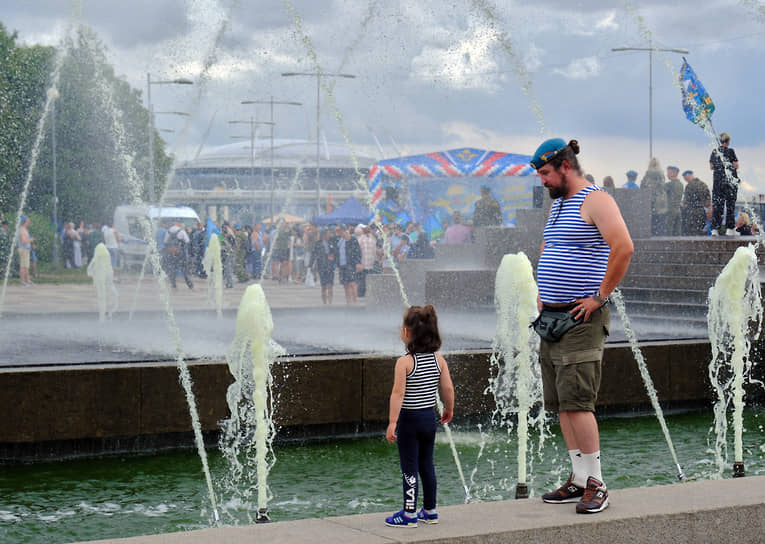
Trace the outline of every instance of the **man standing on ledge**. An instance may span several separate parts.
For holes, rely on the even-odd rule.
[[[608,493],[601,473],[599,433],[594,411],[601,378],[601,367],[604,345],[610,322],[608,298],[626,273],[634,250],[632,241],[619,209],[611,195],[584,179],[577,157],[579,145],[575,139],[566,144],[564,140],[557,138],[544,141],[536,151],[531,162],[554,201],[544,230],[542,249],[537,271],[540,312],[568,313],[576,324],[556,340],[541,340],[540,355],[545,409],[558,412],[561,429],[573,466],[567,482],[558,489],[541,496],[546,503],[577,502],[576,513],[597,513],[608,507]]]

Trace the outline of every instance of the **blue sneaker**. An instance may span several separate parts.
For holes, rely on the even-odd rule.
[[[429,524],[438,524],[438,514],[439,513],[435,512],[431,514],[427,513],[423,507],[417,514],[417,520]]]
[[[406,515],[405,511],[402,510],[385,519],[385,525],[393,527],[416,528],[418,523],[418,518],[416,515],[412,517]]]

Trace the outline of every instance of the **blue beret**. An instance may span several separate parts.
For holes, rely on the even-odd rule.
[[[26,215],[22,215],[20,219],[20,225],[22,225],[26,222],[27,218],[27,216]]]
[[[560,138],[553,138],[545,141],[538,147],[533,156],[530,164],[535,170],[540,168],[555,157],[560,151],[567,147],[566,142]]]
[[[637,172],[633,170],[628,170],[630,171],[626,172],[626,176],[630,179],[633,179],[637,177],[638,175],[638,173]]]
[[[691,170],[687,170],[685,171],[684,171],[682,175],[684,176],[689,174],[692,175],[693,175],[693,171]]]
[[[667,170],[671,170],[678,171],[679,173],[679,168],[676,166],[667,166]]]
[[[487,191],[487,192],[491,190],[491,188],[489,185],[485,184],[484,184],[479,188],[483,191]]]

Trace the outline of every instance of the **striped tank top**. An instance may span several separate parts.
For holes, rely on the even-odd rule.
[[[436,357],[435,353],[421,353],[413,355],[414,363],[413,369],[406,377],[406,388],[402,408],[409,409],[422,409],[433,408],[436,403],[436,392],[439,385],[441,370]]]
[[[570,303],[577,299],[588,297],[596,293],[599,288],[606,271],[610,250],[596,226],[586,223],[581,216],[581,206],[586,196],[592,192],[601,189],[595,185],[589,185],[568,199],[558,198],[553,202],[550,215],[544,229],[544,249],[538,264],[537,275],[540,298],[543,303],[554,304]]]

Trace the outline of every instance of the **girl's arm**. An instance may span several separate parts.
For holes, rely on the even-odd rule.
[[[451,379],[447,363],[440,353],[435,353],[441,370],[440,383],[441,395],[444,406],[441,416],[441,423],[445,424],[448,423],[452,420],[454,407],[454,389],[452,379]]]
[[[406,376],[413,368],[413,359],[411,355],[407,355],[399,358],[396,363],[394,373],[394,383],[390,398],[389,423],[386,432],[386,438],[388,442],[393,443],[397,437],[395,433],[398,420],[406,388]]]

